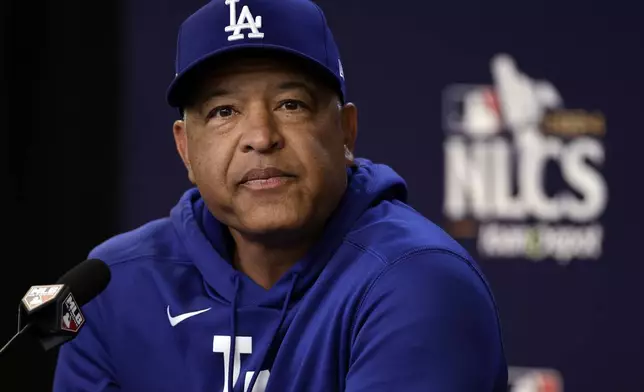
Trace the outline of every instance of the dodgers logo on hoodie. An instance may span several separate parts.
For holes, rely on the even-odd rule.
[[[502,54],[494,57],[491,63],[492,85],[451,84],[444,92],[444,127],[447,135],[444,144],[445,171],[443,212],[448,221],[445,226],[458,239],[474,239],[479,256],[484,259],[525,259],[535,260],[551,259],[565,265],[573,260],[595,260],[601,257],[605,232],[601,222],[608,204],[608,186],[603,174],[605,159],[604,138],[606,130],[604,115],[596,110],[566,109],[563,94],[551,82],[534,78],[521,71],[512,57]]]

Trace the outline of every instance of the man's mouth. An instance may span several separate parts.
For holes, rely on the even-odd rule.
[[[242,178],[239,185],[252,189],[258,190],[276,188],[292,180],[296,176],[273,167],[263,168],[253,169],[247,172]]]

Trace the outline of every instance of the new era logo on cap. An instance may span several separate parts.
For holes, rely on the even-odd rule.
[[[342,99],[346,99],[344,74],[337,46],[321,9],[310,0],[212,0],[185,20],[181,26],[178,38],[175,77],[167,90],[167,102],[174,107],[181,107],[188,74],[206,61],[235,50],[256,48],[291,54],[309,62],[331,77]]]

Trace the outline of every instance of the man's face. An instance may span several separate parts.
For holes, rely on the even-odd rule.
[[[186,121],[176,121],[174,128],[175,140],[191,179],[198,187],[208,207],[218,219],[233,229],[247,235],[274,235],[313,230],[321,226],[337,205],[346,187],[347,149],[352,152],[356,134],[356,111],[353,105],[342,106],[334,92],[288,61],[264,58],[239,58],[219,67],[201,81],[195,103],[186,109]]]

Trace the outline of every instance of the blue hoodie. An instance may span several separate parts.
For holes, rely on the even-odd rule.
[[[54,383],[54,392],[94,391],[207,392],[225,391],[286,392],[320,391],[375,392],[395,391],[496,392],[507,391],[507,372],[497,312],[490,289],[472,257],[444,232],[406,204],[406,183],[389,167],[358,159],[358,167],[348,171],[349,185],[344,197],[318,243],[268,291],[230,266],[230,234],[209,212],[196,189],[187,191],[168,216],[113,238],[95,248],[90,255],[109,264],[113,277],[107,289],[83,308],[87,321],[77,338],[61,347]]]

